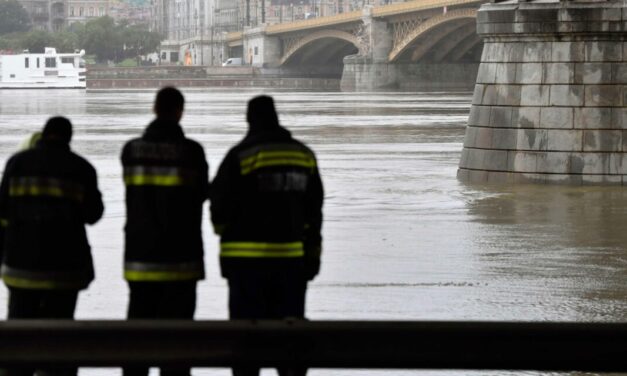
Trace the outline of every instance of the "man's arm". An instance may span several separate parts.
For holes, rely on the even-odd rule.
[[[317,165],[308,184],[305,201],[306,208],[305,213],[304,245],[305,251],[305,263],[307,279],[312,280],[318,274],[320,267],[320,260],[322,248],[322,237],[321,232],[323,217],[322,209],[324,196],[323,186]]]
[[[5,233],[9,223],[9,192],[10,178],[12,174],[13,166],[13,159],[11,158],[6,163],[1,183],[0,184],[0,265],[3,259],[5,238]]]
[[[83,219],[88,224],[94,224],[101,218],[104,211],[104,207],[101,194],[98,188],[97,177],[95,169],[90,164],[86,174],[85,193],[83,204]]]
[[[237,171],[233,166],[234,157],[229,152],[220,166],[216,176],[211,184],[210,193],[210,213],[215,233],[221,235],[232,220],[235,211],[237,207],[235,194],[236,190],[235,182]]]

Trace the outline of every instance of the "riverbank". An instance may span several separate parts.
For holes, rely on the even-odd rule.
[[[154,67],[126,68],[112,68],[92,67],[87,70],[87,90],[132,89],[152,89],[167,86],[174,86],[188,88],[216,87],[233,88],[231,87],[253,88],[257,87],[262,88],[337,91],[340,87],[340,80],[333,78],[307,77],[295,77],[285,72],[273,72],[251,67],[196,67],[174,66],[158,66]]]

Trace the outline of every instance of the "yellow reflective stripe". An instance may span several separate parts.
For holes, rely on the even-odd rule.
[[[125,270],[124,274],[126,281],[170,281],[193,280],[203,278],[202,271],[152,271],[128,270]]]
[[[310,154],[300,151],[261,151],[253,155],[245,158],[240,161],[241,174],[245,175],[259,168],[275,166],[295,166],[308,168],[312,168],[316,166],[315,159]]]
[[[49,280],[44,280],[25,278],[11,276],[7,275],[3,275],[2,278],[6,285],[12,287],[28,289],[51,289],[74,288],[81,288],[85,286],[85,283],[80,282],[64,282]]]
[[[13,197],[17,197],[34,196],[32,197],[44,196],[73,199],[79,201],[83,201],[83,196],[82,187],[77,184],[53,178],[25,177],[13,178],[10,180],[9,191],[9,196]]]
[[[128,175],[124,177],[125,184],[128,186],[142,186],[146,185],[163,186],[179,186],[184,184],[182,177],[178,176],[170,175],[159,175],[144,174],[140,175]]]
[[[9,225],[9,221],[8,220],[4,218],[0,218],[0,227],[7,227]]]
[[[303,242],[281,243],[242,242],[225,242],[221,244],[221,251],[220,255],[223,257],[250,257],[273,258],[279,258],[302,257],[304,256]]]

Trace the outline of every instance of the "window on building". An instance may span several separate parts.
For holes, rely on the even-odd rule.
[[[174,63],[179,61],[179,53],[177,52],[171,52],[170,57],[170,62],[172,62]]]
[[[257,56],[258,54],[258,48],[256,45],[254,48],[254,55]]]
[[[29,59],[27,56],[25,59],[25,68],[29,68]]]
[[[85,8],[81,7],[79,9],[79,16],[82,16],[80,17],[84,16],[84,9]]]
[[[105,12],[104,7],[100,7],[98,12],[98,16],[101,17],[105,15]]]
[[[165,60],[163,61],[167,60],[167,54],[166,52],[162,52],[161,56],[161,60]]]
[[[89,17],[94,17],[95,15],[95,11],[93,7],[90,7],[89,10]]]
[[[56,58],[52,57],[48,57],[50,58],[45,58],[45,67],[48,68],[56,68]]]
[[[70,11],[69,14],[70,16],[74,16],[75,14],[74,7],[72,7],[74,6],[70,7]]]

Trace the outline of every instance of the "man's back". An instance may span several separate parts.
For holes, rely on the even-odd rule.
[[[185,138],[179,124],[157,120],[149,125],[143,137],[129,141],[125,146],[122,153],[127,209],[126,246],[127,278],[141,277],[136,269],[127,267],[132,263],[144,262],[180,265],[194,263],[195,278],[202,278],[202,260],[203,252],[201,232],[202,206],[208,195],[208,168],[202,147],[198,143]]]
[[[84,227],[85,223],[93,224],[102,216],[103,206],[100,194],[97,188],[96,173],[93,167],[84,159],[71,151],[67,144],[51,142],[42,139],[34,148],[15,154],[7,163],[0,192],[0,214],[6,221],[4,248],[3,277],[7,284],[24,287],[30,283],[22,277],[24,271],[37,271],[30,274],[32,284],[36,284],[35,280],[48,281],[50,286],[55,285],[55,281],[48,279],[44,275],[63,272],[65,282],[57,280],[56,284],[73,284],[73,287],[84,288],[93,278],[93,269],[90,249]]]

